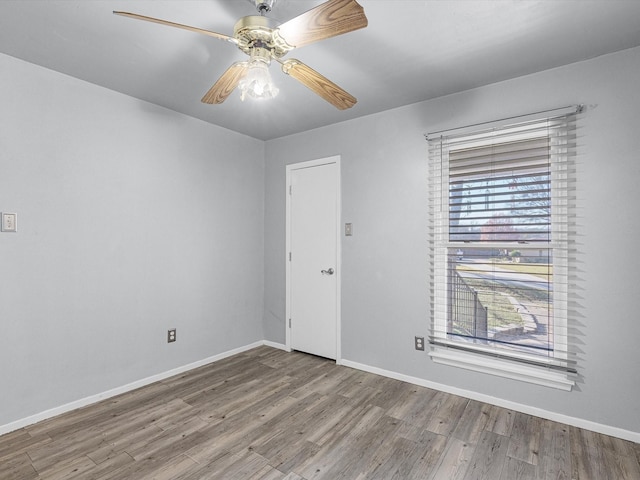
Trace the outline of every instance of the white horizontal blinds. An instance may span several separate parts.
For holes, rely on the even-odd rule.
[[[550,242],[551,176],[549,142],[546,137],[514,141],[502,144],[453,150],[450,155],[449,180],[449,207],[450,241],[475,241],[484,242],[507,241]]]
[[[441,137],[429,140],[429,258],[430,308],[432,323],[432,331],[430,341],[447,339],[447,330],[448,310],[446,281],[447,283],[447,248],[449,232],[448,217],[448,187],[449,153],[446,138]]]
[[[575,361],[576,353],[572,347],[577,343],[575,337],[577,331],[569,323],[577,315],[571,308],[570,296],[577,290],[576,275],[577,271],[576,232],[576,148],[577,112],[561,117],[550,128],[549,134],[552,163],[551,175],[553,188],[552,193],[552,221],[551,242],[554,254],[554,291],[553,302],[555,334],[555,359],[564,359],[570,370],[575,371]]]
[[[431,240],[432,343],[477,351],[530,363],[571,370],[571,356],[568,350],[567,327],[569,267],[573,189],[574,115],[561,115],[554,118],[537,119],[469,134],[444,136],[429,139],[430,162]]]

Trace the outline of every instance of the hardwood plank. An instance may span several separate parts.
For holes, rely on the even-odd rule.
[[[638,459],[633,453],[637,444],[620,439],[574,427],[570,427],[570,435],[573,478],[580,480],[592,478],[615,479],[640,478]]]
[[[61,415],[24,428],[33,435],[43,433],[54,439],[66,437],[81,430],[85,430],[88,426],[95,425],[101,422],[109,423],[122,414],[129,411],[132,407],[139,408],[156,403],[164,403],[174,398],[167,387],[158,382],[147,386]]]
[[[224,470],[231,467],[238,462],[240,457],[236,455],[227,452],[226,454],[214,458],[207,462],[201,463],[196,467],[182,473],[174,480],[195,480],[224,478],[221,475]]]
[[[633,443],[625,440],[602,434],[594,433],[595,440],[597,443],[598,447],[613,453],[625,456],[633,456],[634,454]]]
[[[229,453],[235,454],[251,448],[252,443],[262,430],[264,423],[260,417],[252,417],[244,418],[239,416],[235,416],[226,419],[219,423],[211,425],[199,431],[205,437],[184,453],[200,462],[206,462]]]
[[[463,479],[466,480],[493,480],[500,479],[506,460],[507,451],[509,442],[507,438],[492,432],[484,432],[476,446],[474,454],[471,460],[467,471]]]
[[[313,378],[306,380],[304,384],[294,392],[293,396],[304,396],[313,393],[318,393],[324,395],[330,394],[335,392],[342,382],[349,383],[349,379],[355,375],[355,370],[342,368],[334,364],[323,365],[319,373]]]
[[[370,427],[380,421],[384,416],[384,412],[381,408],[369,405],[360,408],[354,412],[353,416],[338,429],[332,433],[331,438],[326,441],[320,451],[315,455],[303,461],[296,467],[291,470],[306,480],[320,477],[331,478],[328,473],[340,462],[344,460],[346,452],[352,449],[353,445],[369,431]]]
[[[90,470],[83,473],[79,478],[79,480],[95,480],[104,478],[104,476],[109,474],[115,470],[119,470],[135,463],[135,460],[125,452],[122,452],[105,460]]]
[[[409,478],[423,479],[427,478],[430,472],[435,468],[447,446],[448,437],[425,430],[423,430],[417,437],[413,437],[416,447],[412,456],[404,464],[400,465],[393,477],[400,479]]]
[[[180,455],[173,458],[168,462],[163,462],[161,466],[153,472],[153,480],[174,480],[188,472],[196,469],[200,466],[197,462],[185,455]]]
[[[52,442],[52,440],[48,435],[44,434],[32,435],[24,429],[22,429],[0,437],[0,464],[11,458],[31,450],[44,447],[46,445]]]
[[[633,443],[632,446],[632,448],[635,453],[638,463],[640,463],[640,443]]]
[[[567,480],[571,479],[571,448],[569,430],[568,426],[547,420],[543,420],[540,438],[540,450],[536,472],[536,479],[541,480]]]
[[[396,398],[395,404],[386,412],[390,416],[406,422],[416,424],[422,426],[426,426],[429,421],[433,413],[448,394],[416,386],[414,386],[406,392],[404,396]]]
[[[284,471],[288,468],[280,468],[283,464],[287,463],[290,469],[292,459],[300,457],[303,451],[302,459],[314,454],[321,449],[319,445],[309,441],[309,437],[313,435],[317,426],[321,425],[323,420],[333,413],[333,409],[337,406],[335,398],[330,397],[321,403],[317,403],[293,416],[287,430],[283,431],[276,430],[277,434],[270,432],[266,435],[262,435],[252,443],[251,449],[268,459],[271,465]],[[264,432],[272,429],[265,427]]]
[[[207,426],[207,423],[196,417],[163,432],[162,434],[155,437],[150,441],[143,440],[127,448],[127,452],[136,460],[143,458],[163,458],[168,460],[187,451],[202,440],[202,434],[200,430]]]
[[[267,465],[260,470],[256,472],[251,476],[246,479],[248,480],[282,480],[285,475],[280,471],[270,466],[271,465]]]
[[[0,478],[7,479],[14,479],[29,480],[38,478],[38,474],[31,463],[31,461],[27,454],[23,453],[20,453],[12,456],[6,455],[0,463]]]
[[[254,476],[268,466],[268,461],[263,457],[253,452],[246,452],[242,454],[230,454],[215,461],[207,465],[206,469],[200,470],[198,474],[207,476],[195,476],[194,479],[209,478],[232,479],[246,479]],[[184,477],[190,479],[192,477]]]
[[[104,462],[119,456],[128,449],[134,448],[135,445],[149,442],[163,434],[164,430],[152,424],[130,430],[118,431],[117,435],[111,434],[105,436],[104,443],[100,445],[94,450],[88,451],[87,456],[98,465]]]
[[[306,441],[299,442],[293,447],[289,449],[282,449],[268,457],[269,464],[280,471],[290,471],[304,460],[317,454],[321,447],[314,443]]]
[[[82,478],[91,470],[95,467],[95,463],[85,456],[78,456],[74,457],[70,457],[53,464],[48,464],[46,468],[38,469],[39,478],[45,478],[49,480],[64,480],[78,478]]]
[[[570,438],[572,469],[571,476],[572,480],[590,480],[596,478],[605,480],[609,477],[608,472],[608,468],[605,464],[605,458],[595,442],[595,434],[575,427],[570,427]]]
[[[491,419],[490,414],[492,406],[484,403],[473,400],[469,400],[454,430],[452,431],[451,436],[463,441],[473,443],[477,442],[481,434],[486,428]]]
[[[342,451],[340,457],[334,465],[321,475],[315,478],[332,479],[353,479],[367,469],[370,461],[369,455],[362,455],[362,452],[375,452],[383,445],[390,441],[394,434],[399,428],[400,421],[395,418],[387,416],[384,416],[376,422],[370,425],[364,434],[349,445],[348,449]],[[302,475],[310,480],[315,477],[309,477]]]
[[[528,462],[522,461],[514,458],[508,457],[502,471],[500,480],[536,480],[536,466]]]
[[[312,435],[313,440],[318,444],[331,448],[337,446],[348,446],[348,443],[353,441],[365,434],[369,426],[366,422],[375,423],[385,415],[384,409],[377,406],[369,404],[352,405],[352,410],[337,422],[332,429],[326,431],[321,437],[317,438]]]
[[[385,409],[391,409],[399,400],[402,401],[409,393],[412,389],[413,385],[405,382],[389,378],[381,378],[372,374],[368,374],[371,384],[375,386],[376,390],[376,394],[371,399],[372,404]],[[436,392],[422,386],[424,394],[430,396]]]
[[[475,450],[475,445],[452,437],[449,441],[443,453],[440,457],[439,461],[435,466],[428,474],[427,480],[438,480],[442,479],[453,480],[460,480],[464,478],[470,466]]]
[[[523,461],[534,465],[538,465],[538,460],[540,445],[540,433],[542,429],[542,419],[518,412],[514,414],[514,419],[507,454],[511,458]]]
[[[416,452],[418,448],[415,442],[402,437],[397,437],[378,447],[357,477],[349,477],[358,480],[376,479],[387,480],[398,478],[396,473],[404,464],[413,463],[416,458]]]
[[[635,455],[630,456],[615,452],[609,449],[605,449],[603,452],[604,463],[609,466],[609,475],[613,478],[621,480],[636,480],[640,479],[640,467],[636,458]]]
[[[200,415],[210,421],[216,419],[223,420],[234,415],[259,415],[263,408],[267,408],[276,401],[282,398],[289,396],[291,392],[291,387],[288,378],[276,379],[263,385],[258,384],[253,386],[248,392],[239,392],[234,396],[221,403],[210,403],[200,406]]]
[[[489,408],[489,419],[487,422],[486,430],[504,436],[510,436],[516,411],[514,411],[491,405]]]
[[[283,480],[307,480],[298,475],[292,472],[291,472],[282,479]]]
[[[103,444],[104,439],[100,432],[89,428],[88,429],[76,432],[66,437],[54,442],[47,443],[41,446],[36,446],[29,448],[27,452],[35,469],[40,473],[48,471],[57,465],[79,458],[84,458],[88,452],[98,448]]]
[[[354,410],[354,405],[352,401],[347,401],[340,397],[336,397],[336,403],[331,405],[331,409],[325,410],[324,414],[313,423],[313,431],[309,432],[307,439],[311,442],[322,445],[332,437],[333,433],[337,431],[348,422]]]
[[[309,419],[311,411],[315,411],[322,408],[328,399],[318,394],[311,394],[301,398],[287,409],[282,411],[277,415],[262,424],[256,431],[252,437],[251,447],[261,449],[269,448],[269,443],[287,441],[285,437],[290,437],[300,438],[297,432],[305,422]]]
[[[426,425],[426,429],[437,434],[450,435],[452,431],[456,428],[463,413],[469,403],[468,399],[450,394],[443,394],[442,399],[438,404],[431,417]]]

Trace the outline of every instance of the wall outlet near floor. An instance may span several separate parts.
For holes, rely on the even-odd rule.
[[[414,339],[415,345],[415,349],[417,350],[424,351],[425,349],[424,337],[419,336],[415,336],[415,341]]]
[[[176,340],[176,329],[174,328],[168,330],[167,338],[167,342],[169,343],[177,341]]]

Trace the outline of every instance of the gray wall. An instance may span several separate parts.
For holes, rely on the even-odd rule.
[[[0,54],[0,211],[18,212],[19,233],[0,233],[0,343],[0,426],[65,404],[264,339],[285,343],[284,301],[285,164],[340,154],[342,158],[343,220],[354,224],[354,237],[343,238],[342,351],[347,360],[611,426],[640,432],[640,383],[638,379],[640,324],[637,320],[635,277],[640,262],[634,254],[640,203],[639,121],[640,47],[613,55],[263,143]],[[435,364],[412,347],[413,335],[428,334],[427,253],[427,158],[424,133],[573,103],[592,104],[582,123],[580,166],[580,241],[583,252],[582,341],[581,383],[573,392],[567,393]],[[166,329],[178,327],[178,343],[166,344]]]
[[[0,233],[0,426],[90,396],[236,348],[262,340],[263,276],[263,227],[264,143],[0,54],[0,211],[17,212],[19,233]],[[166,344],[167,328],[177,327],[178,342]]]
[[[285,212],[285,164],[340,154],[342,158],[342,221],[353,223],[354,237],[342,237],[342,350],[344,359],[537,408],[640,433],[640,361],[637,281],[638,261],[636,238],[640,213],[640,124],[638,117],[640,110],[640,47],[545,72],[267,142],[266,146],[265,199],[265,334],[268,341],[285,342],[285,284],[284,280]],[[579,386],[570,393],[431,363],[426,353],[413,350],[413,336],[428,334],[429,314],[427,267],[427,147],[423,133],[544,110],[579,103],[593,104],[581,122],[579,168],[579,211],[582,288],[579,300],[584,317],[578,319],[582,352]]]

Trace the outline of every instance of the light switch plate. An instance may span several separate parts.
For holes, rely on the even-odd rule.
[[[352,236],[353,234],[353,230],[352,223],[345,223],[345,236]]]
[[[17,213],[6,213],[2,212],[1,228],[2,232],[17,232]]]

